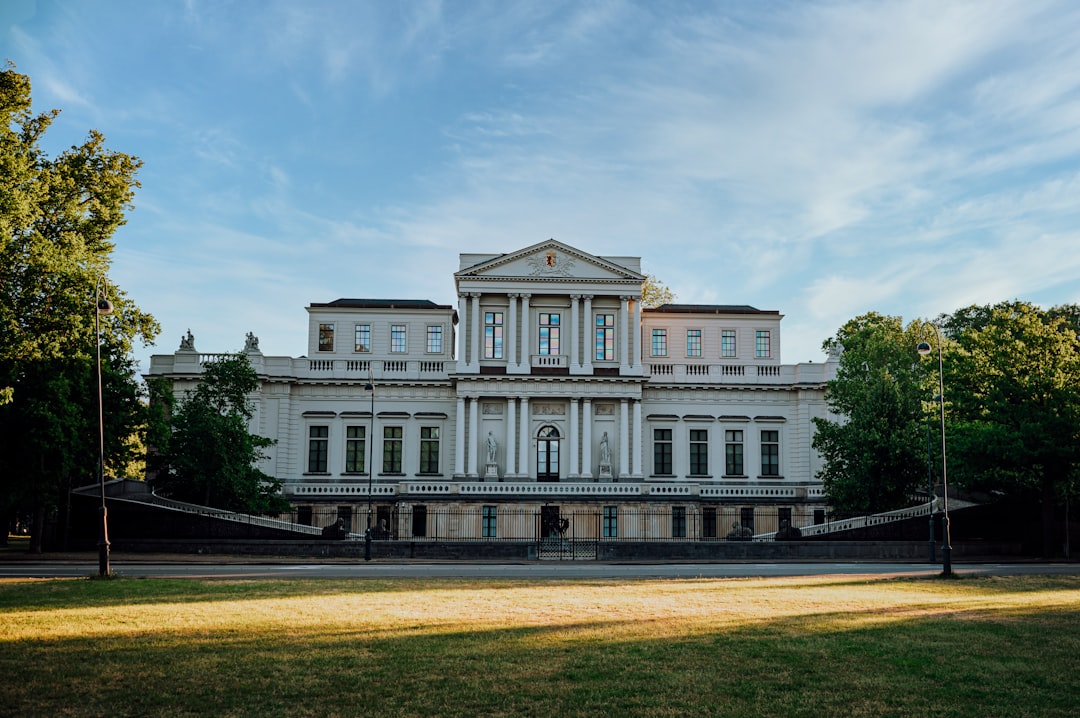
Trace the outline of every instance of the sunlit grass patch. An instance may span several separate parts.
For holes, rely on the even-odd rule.
[[[244,582],[143,580],[0,583],[0,663],[7,679],[0,690],[0,703],[21,714],[218,715],[353,715],[366,711],[395,715],[1072,715],[1080,700],[1073,676],[1080,665],[1080,579],[1019,577],[955,581],[830,578],[647,581],[252,581]]]

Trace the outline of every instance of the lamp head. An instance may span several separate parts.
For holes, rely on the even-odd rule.
[[[113,304],[108,300],[104,298],[97,299],[97,315],[107,315],[113,313]]]
[[[366,383],[364,387],[365,392],[366,391],[373,391],[374,387],[372,383]]]
[[[933,350],[930,344],[926,342],[920,342],[917,346],[917,353],[922,356],[928,355]]]

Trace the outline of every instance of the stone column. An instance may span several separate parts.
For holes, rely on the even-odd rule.
[[[470,359],[468,352],[468,294],[459,294],[458,299],[459,326],[458,347],[458,357],[459,371],[469,371],[471,366]]]
[[[457,412],[455,428],[455,451],[454,476],[464,476],[466,467],[464,463],[465,459],[466,411],[466,403],[467,399],[463,397],[459,397],[457,401]]]
[[[478,446],[481,439],[479,435],[479,423],[480,403],[478,398],[474,397],[470,397],[469,401],[470,405],[469,422],[469,426],[470,432],[468,444],[468,464],[466,477],[471,478],[479,478],[478,459]]]
[[[506,407],[507,413],[507,423],[506,446],[505,458],[506,464],[504,472],[504,476],[511,477],[517,477],[517,472],[516,468],[517,464],[516,435],[517,431],[516,426],[517,402],[515,398],[508,398]]]
[[[582,295],[575,294],[571,295],[570,326],[571,342],[569,362],[569,370],[571,374],[577,373],[581,365],[580,336],[581,331],[580,312],[579,302]]]
[[[641,400],[636,400],[633,405],[633,428],[632,432],[633,442],[633,451],[632,476],[639,478],[643,477],[642,466],[643,432],[641,411],[642,407]]]
[[[570,459],[568,469],[569,469],[568,478],[579,478],[581,472],[580,467],[578,445],[579,447],[579,399],[571,397],[570,404],[569,429],[569,436],[568,447]]]
[[[593,295],[584,295],[584,318],[587,336],[586,343],[583,366],[583,373],[591,375],[593,372],[592,363],[594,350],[592,336],[593,323],[592,310]]]
[[[613,473],[617,476],[621,477],[630,476],[632,473],[632,468],[629,461],[629,447],[630,443],[628,421],[628,400],[623,398],[620,402],[620,426],[619,449],[619,464],[618,471]]]
[[[531,327],[530,304],[531,295],[526,293],[521,295],[522,300],[521,317],[521,358],[520,365],[522,369],[522,373],[531,373],[531,346],[530,331]]]
[[[591,479],[593,475],[591,470],[592,462],[591,456],[592,436],[592,422],[591,399],[586,397],[583,401],[583,412],[582,425],[583,429],[582,462],[581,479]]]
[[[620,375],[627,375],[629,367],[628,363],[630,347],[629,334],[628,304],[630,296],[620,296],[620,312],[619,317],[621,338],[619,342]]]
[[[471,364],[474,372],[479,373],[480,358],[482,355],[480,293],[471,293],[471,328],[472,335],[470,343],[471,349]]]
[[[521,397],[520,404],[520,409],[521,415],[520,419],[519,432],[520,440],[518,450],[519,461],[518,464],[520,477],[528,478],[531,463],[530,450],[531,421],[529,411],[529,401],[528,397]]]
[[[508,294],[509,304],[506,330],[505,347],[508,373],[512,373],[518,366],[516,338],[516,322],[518,307],[518,294],[512,293]],[[507,470],[511,468],[508,465]]]
[[[631,333],[630,362],[631,366],[635,368],[635,374],[641,374],[641,297],[632,297],[634,304],[631,325]]]

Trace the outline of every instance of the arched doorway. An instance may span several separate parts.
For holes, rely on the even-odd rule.
[[[559,453],[560,435],[558,429],[553,426],[543,426],[537,434],[537,481],[559,481]]]

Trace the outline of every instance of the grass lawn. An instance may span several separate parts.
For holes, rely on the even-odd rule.
[[[738,580],[556,581],[394,580],[173,581],[152,579],[0,581],[0,714],[16,716],[114,715],[511,716],[1077,716],[1080,707],[1080,577],[1027,577],[908,580],[833,577]]]

